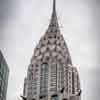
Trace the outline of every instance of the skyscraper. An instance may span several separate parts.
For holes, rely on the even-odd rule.
[[[77,68],[73,66],[70,54],[66,43],[64,39],[62,34],[61,34],[58,22],[56,11],[56,0],[53,0],[53,10],[49,26],[44,35],[45,36],[42,36],[39,42],[34,51],[34,53],[31,59],[30,64],[28,67],[27,78],[25,78],[24,89],[24,94],[22,94],[30,99],[34,98],[36,100],[80,100],[80,81],[78,73]]]
[[[0,100],[6,100],[7,87],[8,83],[9,69],[7,64],[1,51],[0,52]]]

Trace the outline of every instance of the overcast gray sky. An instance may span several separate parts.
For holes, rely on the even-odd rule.
[[[5,57],[10,69],[9,83],[8,86],[7,100],[18,100],[19,96],[22,94],[23,90],[23,84],[24,78],[26,75],[27,69],[35,47],[37,44],[40,38],[45,32],[47,28],[49,23],[52,10],[52,0],[4,0],[0,1],[0,48],[2,51]],[[70,51],[72,57],[73,65],[78,67],[79,72],[81,81],[82,93],[82,100],[98,100],[100,97],[99,95],[100,91],[100,81],[99,74],[100,76],[99,54],[100,48],[99,44],[100,32],[100,0],[57,0],[57,12],[60,26],[61,30],[61,34],[63,34],[66,42]]]

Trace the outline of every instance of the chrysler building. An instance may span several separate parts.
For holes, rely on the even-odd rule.
[[[25,79],[24,84],[23,96],[26,97],[27,97],[28,100],[81,100],[81,94],[80,81],[78,72],[77,68],[73,66],[70,54],[66,43],[62,34],[61,33],[60,28],[58,22],[56,11],[56,0],[53,0],[53,9],[49,25],[44,35],[41,37],[39,42],[37,46],[35,47],[33,56],[32,57],[30,61],[30,63],[28,67],[27,76]]]

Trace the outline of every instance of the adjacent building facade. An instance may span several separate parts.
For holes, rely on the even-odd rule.
[[[80,81],[78,73],[77,68],[73,66],[70,54],[66,43],[64,39],[62,34],[61,34],[57,18],[56,9],[56,2],[57,1],[53,0],[53,10],[49,26],[44,35],[45,36],[42,36],[39,42],[34,51],[34,53],[31,59],[30,64],[28,67],[27,76],[27,78],[25,78],[24,87],[24,94],[22,94],[30,100],[32,99],[37,100],[81,100],[81,96]]]
[[[6,100],[7,88],[8,83],[9,69],[4,57],[1,51],[0,52],[0,100]]]

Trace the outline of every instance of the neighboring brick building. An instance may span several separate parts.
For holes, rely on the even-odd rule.
[[[0,100],[6,100],[7,88],[8,83],[9,69],[4,57],[1,51],[0,52]]]

